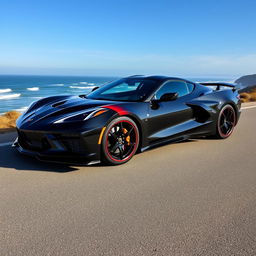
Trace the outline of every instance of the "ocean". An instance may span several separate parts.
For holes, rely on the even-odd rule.
[[[93,87],[105,84],[119,78],[115,77],[83,76],[46,76],[12,75],[0,75],[0,114],[4,113],[11,110],[15,110],[20,112],[24,112],[28,107],[31,103],[44,97],[55,95],[75,95],[86,94],[90,92]],[[189,80],[197,82],[198,81],[204,82],[209,81],[227,81],[233,80],[229,78],[202,78],[186,78]]]

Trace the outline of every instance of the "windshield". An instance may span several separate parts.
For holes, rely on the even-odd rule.
[[[105,100],[124,101],[142,101],[149,97],[154,91],[158,88],[159,82],[154,80],[142,78],[125,78],[113,82],[106,85],[92,92],[88,95],[85,97],[91,99]]]

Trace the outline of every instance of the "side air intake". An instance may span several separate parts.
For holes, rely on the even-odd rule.
[[[210,116],[208,112],[208,111],[203,108],[199,106],[193,105],[195,106],[191,106],[192,108],[194,117],[197,122],[202,123],[206,122],[209,118]]]

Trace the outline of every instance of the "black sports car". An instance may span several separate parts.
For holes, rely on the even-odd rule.
[[[21,153],[34,156],[42,160],[58,161],[74,163],[93,163],[101,161],[105,163],[115,165],[124,163],[131,159],[135,153],[163,143],[209,136],[222,139],[229,137],[238,121],[240,114],[241,105],[238,93],[234,85],[219,83],[207,83],[201,84],[188,81],[184,79],[161,76],[132,76],[115,81],[101,87],[97,88],[87,95],[73,96],[57,96],[45,98],[33,103],[27,111],[17,121],[18,137],[14,144]]]

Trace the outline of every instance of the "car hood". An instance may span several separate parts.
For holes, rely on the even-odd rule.
[[[73,114],[78,113],[82,111],[87,112],[93,111],[98,108],[104,106],[116,104],[118,103],[115,101],[111,101],[99,100],[87,99],[83,97],[79,96],[57,96],[45,98],[34,103],[30,107],[17,121],[17,127],[21,129],[28,129],[32,126],[38,125],[43,123],[44,125],[51,124],[55,121],[70,115]]]

